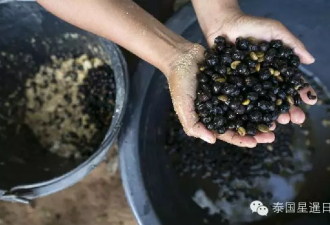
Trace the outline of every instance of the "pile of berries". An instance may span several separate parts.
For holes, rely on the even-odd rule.
[[[195,103],[195,108],[201,122],[205,125],[207,129],[215,131],[220,134],[224,133],[228,130],[235,130],[242,136],[249,135],[254,136],[259,132],[268,132],[273,122],[277,120],[280,114],[288,112],[291,106],[299,106],[302,102],[301,98],[298,91],[309,86],[302,77],[302,74],[298,68],[300,61],[299,57],[295,55],[292,49],[283,45],[282,40],[273,40],[269,42],[263,41],[258,43],[250,39],[237,38],[235,45],[228,43],[224,37],[219,36],[215,39],[215,43],[214,47],[205,51],[205,59],[199,66],[197,96]],[[311,99],[317,98],[309,92],[307,96]]]

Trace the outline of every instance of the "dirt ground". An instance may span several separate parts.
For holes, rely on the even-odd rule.
[[[13,203],[0,202],[0,225],[24,225],[28,224],[39,225],[118,225],[135,225],[137,224],[126,200],[122,185],[118,168],[118,159],[116,149],[112,149],[108,156],[108,160],[104,162],[82,181],[72,187],[55,194],[36,200],[32,206],[24,205]]]

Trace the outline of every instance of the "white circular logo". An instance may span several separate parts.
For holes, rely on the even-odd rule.
[[[259,206],[257,209],[257,213],[261,216],[267,216],[268,212],[269,212],[267,207],[265,206]]]
[[[254,201],[250,204],[250,208],[252,211],[252,213],[257,212],[257,210],[259,206],[263,206],[263,203],[259,201]]]

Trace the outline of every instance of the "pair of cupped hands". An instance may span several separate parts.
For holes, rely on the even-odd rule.
[[[254,148],[258,143],[270,143],[275,140],[275,136],[273,132],[263,133],[259,133],[255,136],[241,136],[232,130],[220,135],[206,129],[206,128],[199,120],[199,118],[195,111],[194,101],[196,97],[197,81],[196,76],[198,72],[198,63],[203,61],[205,48],[197,44],[189,44],[183,51],[179,53],[174,57],[167,75],[174,108],[187,135],[201,139],[209,143],[215,143],[217,139],[242,147]],[[234,43],[237,37],[252,37],[258,40],[268,40],[278,39],[282,40],[286,45],[291,47],[298,56],[303,64],[312,64],[315,60],[312,55],[308,52],[302,42],[295,37],[284,25],[275,20],[248,16],[238,10],[237,11],[229,13],[225,20],[221,20],[221,22],[212,24],[211,28],[204,32],[209,45],[212,46],[217,36],[223,36],[233,43]],[[297,124],[302,124],[305,119],[305,113],[298,107],[292,106],[288,113],[280,115],[277,122],[281,124],[286,124],[290,122]],[[300,91],[301,98],[307,104],[311,105],[315,104],[317,100],[310,100],[307,96],[307,92],[311,91],[315,96],[315,91],[309,87]],[[271,128],[271,132],[275,129],[276,125],[275,122]]]

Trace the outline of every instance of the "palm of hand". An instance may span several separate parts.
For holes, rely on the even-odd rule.
[[[204,48],[198,45],[194,45],[187,53],[181,55],[174,65],[171,73],[169,77],[169,83],[174,106],[176,113],[177,113],[185,131],[188,135],[200,138],[210,143],[214,143],[216,138],[235,145],[243,147],[254,147],[259,143],[270,143],[275,140],[275,136],[272,132],[266,133],[260,133],[253,137],[249,136],[242,137],[233,131],[228,131],[224,134],[220,135],[211,132],[199,121],[198,116],[195,111],[194,102],[196,95],[197,82],[196,75],[198,71],[197,63],[203,60]],[[285,44],[289,45],[301,59],[302,63],[308,64],[313,63],[314,59],[306,50],[302,43],[291,34],[283,25],[276,21],[267,19],[247,16],[240,14],[233,14],[224,25],[215,25],[210,34],[206,34],[209,45],[213,44],[213,40],[219,35],[224,36],[233,43],[237,37],[253,37],[259,40],[264,40],[279,39],[283,40]],[[283,114],[279,117],[278,122],[284,124],[291,122],[299,124],[303,123],[305,119],[305,115],[301,109],[295,106],[290,109],[289,113]],[[310,100],[307,96],[308,91],[316,92],[310,88],[301,90],[300,94],[304,102],[311,105],[316,103],[317,100]],[[275,124],[271,129],[275,129]]]

